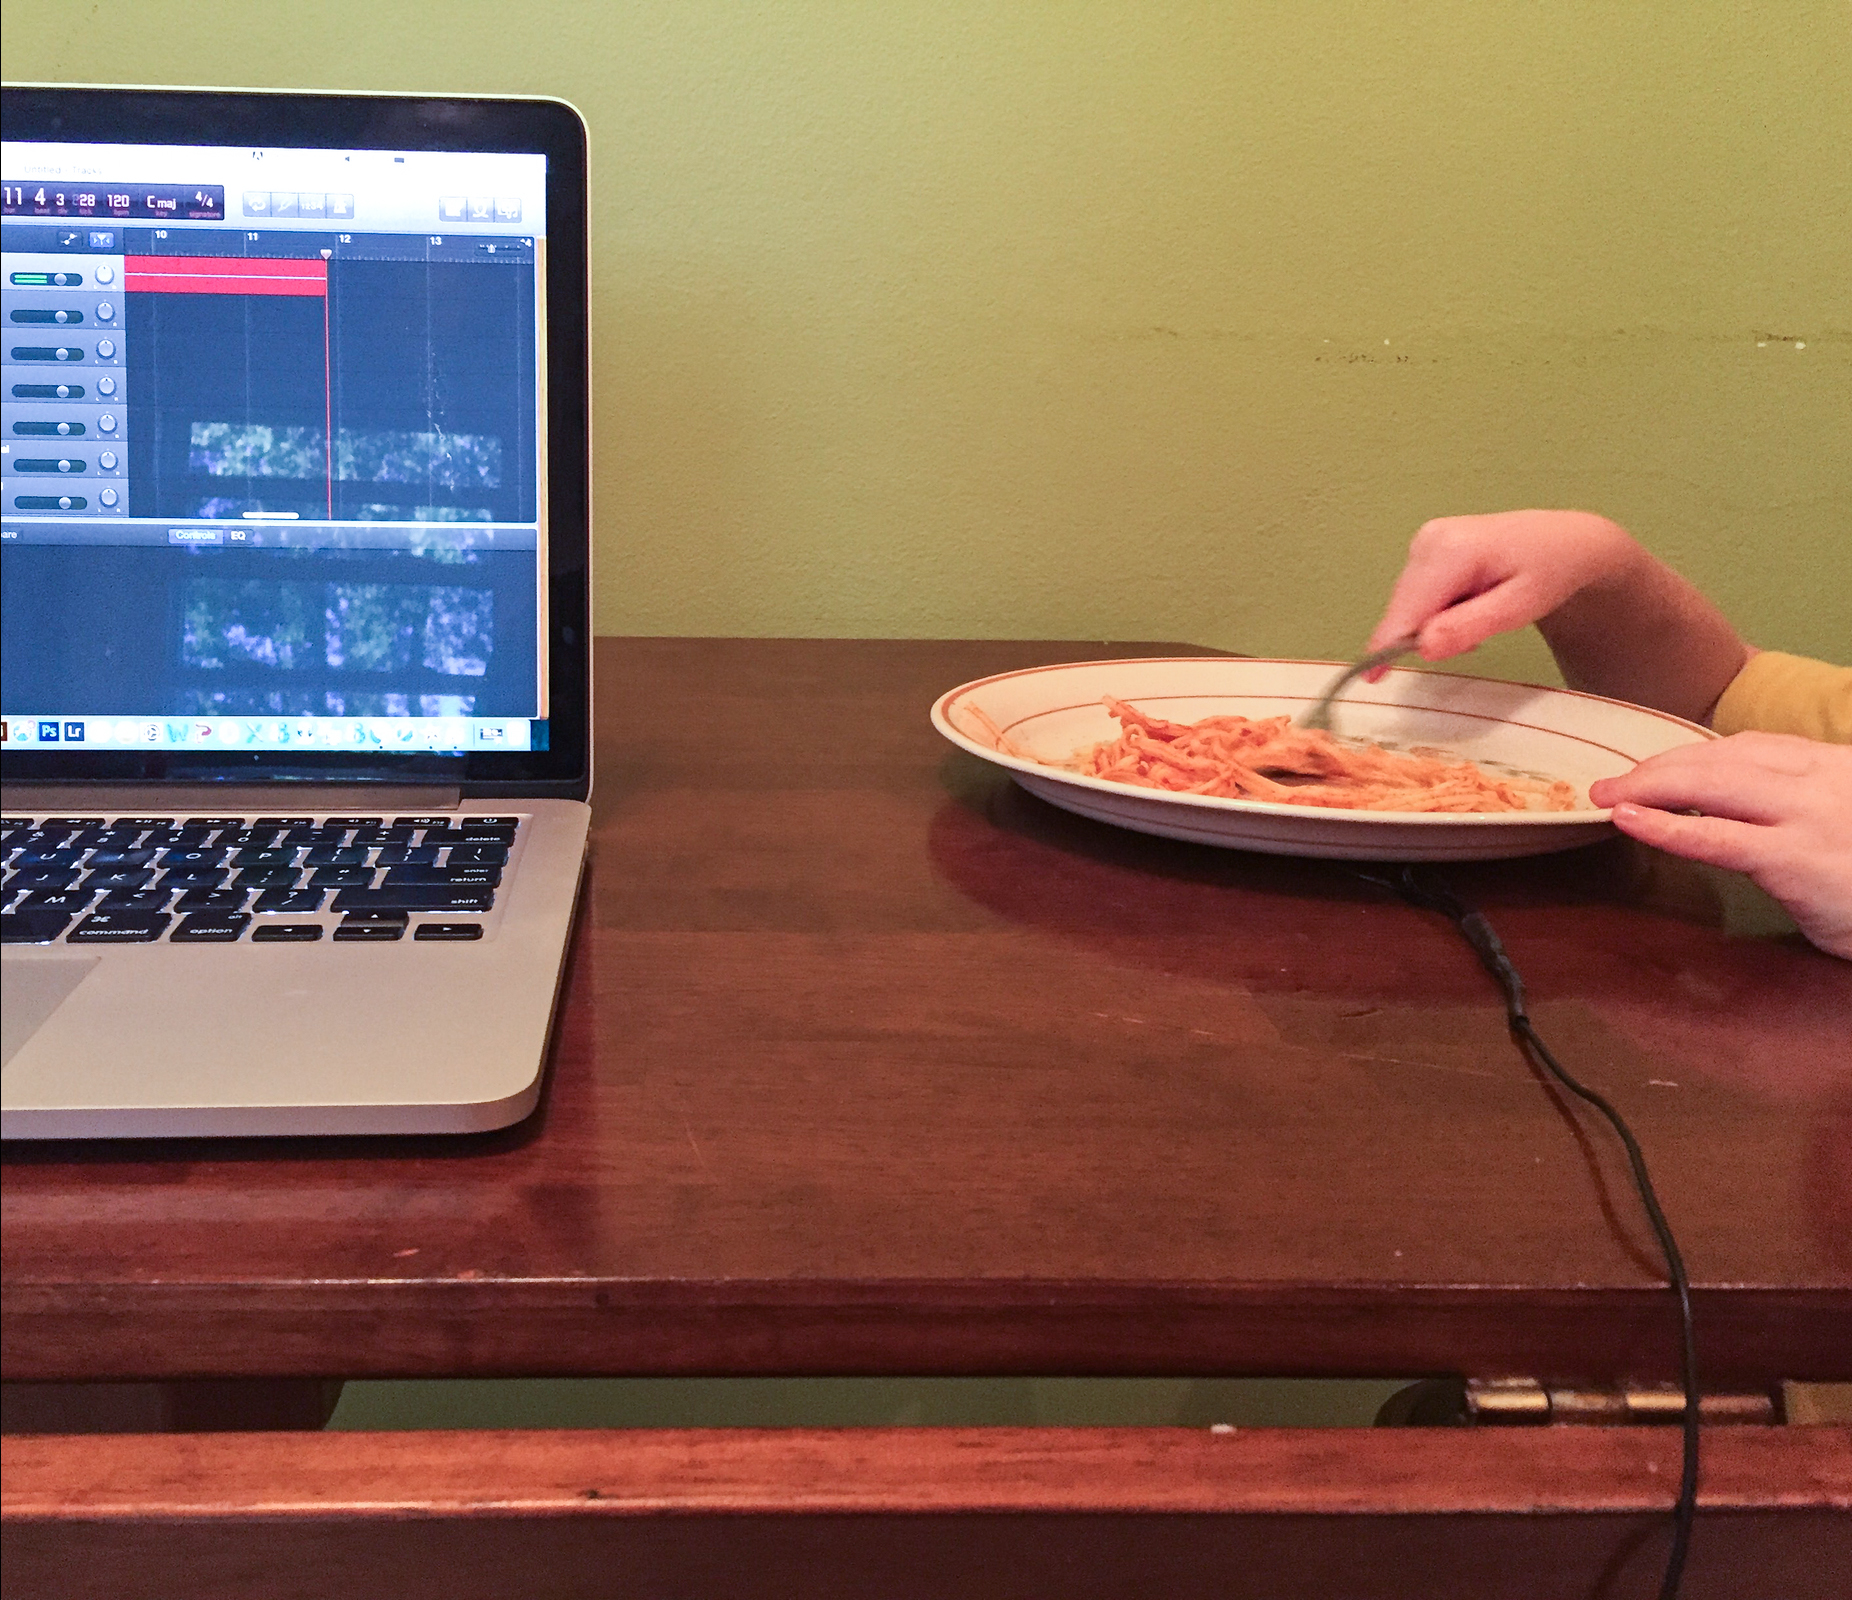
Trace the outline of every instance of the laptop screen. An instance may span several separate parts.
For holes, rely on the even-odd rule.
[[[530,150],[7,139],[1,148],[4,387],[0,394],[0,720],[8,753],[141,752],[191,757],[468,756],[548,750],[555,706],[549,571],[548,154]]]

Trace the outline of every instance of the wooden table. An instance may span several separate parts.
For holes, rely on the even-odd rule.
[[[1612,1138],[1548,1089],[1509,1042],[1496,992],[1454,930],[1331,864],[1271,859],[1127,835],[1053,810],[941,741],[926,722],[931,699],[960,680],[1039,661],[1178,651],[1146,644],[605,640],[598,647],[598,783],[592,857],[543,1106],[526,1125],[483,1138],[8,1147],[0,1348],[11,1381],[626,1374],[1519,1374],[1597,1382],[1672,1376],[1676,1323],[1654,1249]],[[1540,1027],[1567,1063],[1620,1104],[1638,1132],[1691,1267],[1706,1388],[1852,1377],[1852,967],[1769,930],[1767,909],[1729,882],[1614,842],[1556,858],[1451,869],[1450,882],[1489,913],[1529,982]]]

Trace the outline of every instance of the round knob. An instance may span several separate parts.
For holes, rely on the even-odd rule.
[[[100,431],[107,433],[112,433],[116,430],[117,420],[114,414],[106,413],[99,417],[98,422]]]
[[[102,321],[111,321],[116,313],[112,301],[103,301],[98,303],[96,310],[97,317]]]
[[[99,265],[96,269],[95,276],[97,283],[106,285],[114,281],[115,270],[112,265],[105,263]]]
[[[100,492],[99,499],[105,507],[114,507],[118,502],[118,492],[112,488],[105,488]]]
[[[105,449],[99,456],[99,463],[104,470],[112,470],[116,467],[118,460],[116,453]]]
[[[113,358],[116,352],[116,346],[113,340],[108,338],[104,338],[99,340],[96,346],[96,352],[99,357],[105,359]]]
[[[113,377],[103,376],[98,381],[97,387],[100,394],[107,395],[113,395],[116,391],[116,382]]]

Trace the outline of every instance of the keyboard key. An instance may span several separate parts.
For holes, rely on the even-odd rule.
[[[320,911],[325,892],[317,889],[299,889],[277,888],[260,892],[253,908],[255,912],[266,914],[310,914]]]
[[[151,942],[159,939],[171,920],[167,914],[99,911],[81,921],[66,938],[68,943],[99,942]]]
[[[351,836],[351,843],[356,846],[371,846],[382,845],[391,846],[408,845],[416,835],[416,829],[380,826],[355,829]]]
[[[332,816],[324,819],[323,826],[329,828],[353,829],[379,827],[383,819],[377,816]]]
[[[252,820],[249,826],[253,828],[268,828],[285,829],[300,826],[309,827],[314,825],[314,818],[306,816],[263,816]]]
[[[283,830],[240,827],[222,831],[214,837],[214,844],[220,847],[236,849],[253,848],[266,848],[272,846]]]
[[[440,847],[457,846],[481,842],[480,836],[467,834],[460,831],[432,829],[426,832],[422,837],[422,843],[428,847]]]
[[[192,868],[210,869],[223,867],[229,854],[226,850],[216,847],[204,848],[192,848],[168,849],[161,856],[159,865],[168,870]]]
[[[363,847],[359,848],[343,847],[323,844],[308,849],[305,860],[309,867],[347,867],[360,866],[366,864],[367,850]]]
[[[235,817],[188,817],[183,825],[189,829],[216,830],[243,826],[243,819]]]
[[[144,888],[150,884],[154,877],[153,870],[146,868],[116,868],[106,867],[90,873],[84,880],[84,887],[91,889],[119,890]]]
[[[26,894],[21,903],[21,909],[61,912],[70,915],[87,908],[92,898],[92,893],[87,887],[71,890],[40,890]]]
[[[509,852],[506,844],[497,841],[457,845],[451,848],[447,860],[452,866],[466,864],[501,866],[507,862]]]
[[[497,887],[501,879],[501,869],[496,866],[478,866],[466,864],[460,866],[405,866],[388,868],[383,883],[387,887],[409,884],[441,884]]]
[[[83,860],[84,867],[145,867],[154,857],[154,850],[144,850],[138,846],[133,835],[120,835],[99,845]]]
[[[140,841],[140,847],[158,852],[173,849],[185,849],[203,846],[211,835],[199,833],[189,834],[172,830],[152,830]]]
[[[336,926],[332,938],[338,942],[388,942],[400,940],[406,931],[403,923],[369,920],[348,921]]]
[[[209,913],[230,913],[242,911],[249,898],[249,891],[241,888],[195,889],[181,894],[174,908],[182,914]]]
[[[294,888],[301,874],[295,867],[247,868],[237,872],[233,880],[235,886],[248,889]]]
[[[449,827],[453,819],[447,815],[428,815],[424,816],[399,816],[394,819],[395,826],[423,829],[435,828],[444,829]]]
[[[70,913],[48,910],[26,910],[0,913],[0,944],[40,944],[54,942],[72,920]]]
[[[124,890],[107,893],[100,902],[97,909],[102,912],[145,913],[164,911],[173,897],[171,891],[163,889],[147,890]]]
[[[434,847],[389,845],[380,849],[376,859],[378,865],[388,867],[398,865],[435,865],[439,851]]]
[[[319,923],[261,923],[254,930],[251,937],[253,942],[312,942],[322,938],[324,930]]]
[[[41,866],[23,867],[7,879],[8,886],[14,889],[58,889],[75,887],[82,874],[80,867],[74,865],[53,867]]]
[[[141,832],[154,828],[171,828],[175,821],[169,817],[120,817],[112,820],[110,825],[114,828]]]
[[[457,825],[466,831],[481,829],[512,832],[517,831],[521,820],[518,816],[465,816],[457,819]]]
[[[86,828],[104,826],[106,819],[101,817],[80,817],[46,818],[40,824],[41,828],[49,830],[55,829],[67,832],[73,832]]]
[[[415,941],[467,941],[481,939],[484,931],[481,923],[421,922],[413,933]]]
[[[22,870],[59,868],[76,866],[82,858],[83,851],[75,849],[58,848],[49,850],[24,850],[16,858],[16,865]]]
[[[232,865],[239,868],[285,868],[294,866],[297,852],[289,848],[264,847],[260,848],[243,848],[236,851],[232,858]]]
[[[360,909],[347,912],[345,916],[345,922],[352,924],[363,922],[384,922],[395,923],[402,926],[409,922],[409,914],[401,909]]]
[[[183,868],[163,872],[159,881],[161,886],[172,889],[215,888],[223,886],[229,875],[226,870],[206,868]]]
[[[170,937],[170,942],[235,942],[243,933],[250,920],[249,915],[218,912],[204,912],[184,916]]]
[[[23,855],[42,856],[54,852],[63,846],[65,840],[70,836],[68,832],[49,832],[36,829],[14,837],[10,842]]]
[[[154,861],[157,851],[145,848],[112,848],[99,848],[91,854],[86,863],[93,871],[109,868],[124,869],[147,867]]]
[[[386,910],[450,912],[487,912],[493,904],[493,890],[481,887],[449,887],[438,885],[402,885],[376,888],[342,888],[334,896],[333,909],[337,911]]]
[[[309,885],[318,888],[338,888],[343,889],[368,886],[373,880],[373,868],[365,866],[329,866],[315,868],[309,875]]]

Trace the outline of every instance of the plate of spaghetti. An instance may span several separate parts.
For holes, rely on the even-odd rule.
[[[1591,842],[1611,831],[1608,812],[1589,804],[1588,786],[1665,749],[1714,737],[1708,730],[1668,714],[1574,691],[1417,669],[1393,669],[1375,684],[1352,682],[1335,705],[1329,734],[1294,726],[1342,663],[1203,656],[1078,663],[1026,669],[973,681],[945,693],[932,708],[933,724],[953,744],[1008,771],[1024,789],[1066,810],[1140,832],[1273,854],[1376,860],[1492,859],[1545,853]]]

